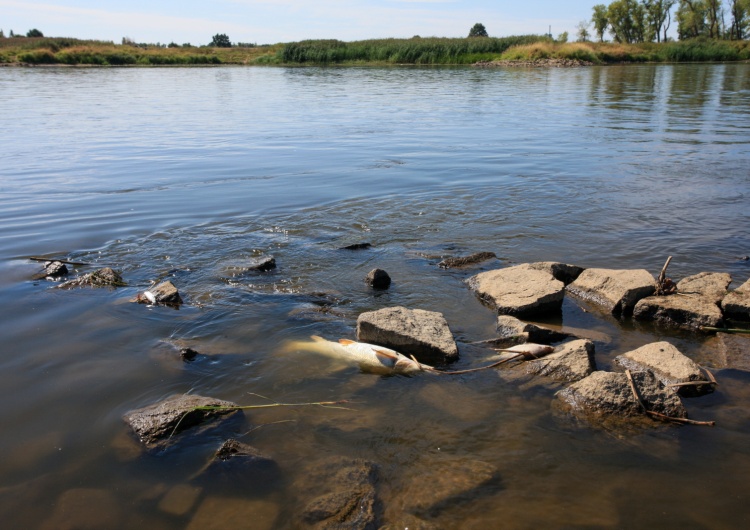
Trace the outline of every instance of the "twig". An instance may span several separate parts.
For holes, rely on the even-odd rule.
[[[626,369],[625,372],[632,392],[636,400],[646,415],[667,421],[684,424],[707,426],[715,426],[715,422],[711,421],[698,421],[685,418],[673,417],[654,411],[648,410],[642,400],[635,386],[635,384],[630,371]]]
[[[687,382],[675,383],[664,385],[668,388],[675,388],[687,386],[697,386],[717,384],[716,382],[708,381],[691,381]]]
[[[499,361],[483,367],[476,368],[463,370],[453,371],[448,372],[436,371],[436,373],[443,375],[458,375],[480,371],[490,369],[510,361],[524,356],[523,354],[518,354],[518,355]]]
[[[718,386],[718,383],[711,371],[704,367],[700,367],[706,374],[713,384]]]
[[[666,261],[659,275],[655,285],[655,293],[657,296],[670,294],[675,291],[675,286],[671,279],[666,277],[666,272],[669,265],[672,259],[672,256],[669,256]]]
[[[750,329],[732,328],[720,328],[705,326],[701,326],[700,329],[704,331],[709,331],[729,333],[750,334]]]
[[[54,258],[32,257],[27,258],[30,260],[36,261],[45,262],[49,261],[54,262],[56,261],[62,263],[75,266],[87,266],[91,265],[87,263],[74,262],[61,259]]]

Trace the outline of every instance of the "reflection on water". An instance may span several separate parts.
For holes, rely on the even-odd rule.
[[[730,65],[631,66],[566,70],[247,68],[169,69],[1,69],[0,112],[5,118],[0,187],[0,309],[5,344],[1,358],[0,515],[12,527],[192,528],[253,518],[258,528],[296,526],[298,513],[315,495],[303,486],[308,467],[336,455],[376,463],[382,520],[398,528],[430,522],[441,528],[536,527],[659,527],[736,528],[746,522],[745,497],[750,419],[746,373],[722,370],[717,393],[685,402],[692,417],[717,420],[717,428],[659,428],[639,433],[600,432],[568,422],[549,409],[556,387],[509,370],[466,375],[456,379],[380,377],[337,368],[326,360],[283,351],[284,342],[316,335],[353,338],[360,312],[396,305],[441,311],[448,321],[462,351],[457,369],[480,365],[493,353],[468,343],[494,336],[495,316],[468,291],[462,280],[481,269],[527,261],[558,260],[589,266],[660,269],[667,255],[675,256],[670,271],[676,278],[706,270],[731,272],[736,285],[750,277],[750,264],[737,258],[750,253],[748,198],[750,191],[750,66]],[[266,402],[258,395],[285,402],[350,399],[352,412],[309,407],[247,410],[247,424],[230,433],[278,461],[279,481],[236,488],[194,478],[224,439],[219,434],[162,455],[142,455],[121,421],[123,413],[184,391],[249,404]],[[614,356],[653,340],[669,340],[702,364],[716,366],[712,343],[692,335],[620,322],[567,301],[550,323],[594,330],[599,368],[611,369]],[[30,255],[59,256],[120,269],[130,285],[124,289],[60,291],[30,279],[38,265],[25,260]],[[177,285],[187,303],[178,311],[129,303],[136,293],[166,274]],[[500,259],[466,271],[437,269],[441,257],[493,250]],[[233,262],[272,253],[280,266],[268,274],[231,275]],[[362,278],[374,267],[385,268],[395,281],[387,292],[370,292]],[[190,364],[180,361],[173,344],[188,345],[205,354]],[[425,501],[431,475],[441,479],[446,499]],[[340,251],[341,246],[370,241],[371,250]],[[472,485],[470,477],[491,469],[491,480]]]

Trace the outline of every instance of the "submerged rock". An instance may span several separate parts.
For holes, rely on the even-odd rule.
[[[185,530],[205,530],[247,528],[254,530],[271,530],[279,528],[277,521],[281,510],[278,504],[266,500],[256,499],[249,499],[224,496],[209,496],[203,500]]]
[[[58,281],[64,276],[68,275],[69,272],[66,265],[59,261],[47,261],[44,265],[44,270],[40,273],[34,275],[33,279],[36,280],[45,278],[52,281]]]
[[[391,279],[387,272],[382,269],[377,268],[370,271],[366,277],[365,282],[372,287],[376,289],[388,289],[391,283]]]
[[[551,273],[533,268],[532,264],[524,264],[516,266],[484,272],[470,278],[467,282],[480,298],[495,308],[499,314],[518,316],[525,316],[561,310],[565,286],[561,281],[554,279]]]
[[[274,257],[269,255],[265,255],[257,257],[234,261],[224,266],[224,273],[232,277],[244,274],[250,272],[266,272],[275,269],[277,265]]]
[[[488,260],[497,258],[496,254],[492,252],[479,252],[463,257],[453,257],[447,258],[438,263],[438,266],[445,269],[450,268],[459,268],[477,264]]]
[[[667,342],[657,342],[655,343],[647,344],[635,350],[626,353],[615,358],[615,362],[624,367],[633,371],[651,370],[664,386],[672,384],[683,383],[695,381],[705,381],[706,377],[701,370],[700,366],[680,352],[676,347]],[[683,396],[694,396],[713,391],[713,385],[707,385],[677,387],[676,391]]]
[[[517,318],[507,315],[499,315],[497,319],[497,330],[500,339],[521,339],[516,342],[529,342],[547,344],[564,340],[570,337],[570,334],[563,332],[554,330],[533,324],[524,322]]]
[[[279,469],[277,463],[271,458],[264,455],[254,447],[240,442],[234,439],[230,439],[225,441],[212,458],[193,480],[198,483],[213,487],[218,483],[225,485],[231,485],[235,490],[238,486],[245,490],[250,487],[260,487],[267,489],[269,483],[278,478]]]
[[[746,336],[723,333],[717,333],[715,340],[717,347],[717,357],[721,366],[731,369],[750,371],[750,336]]]
[[[730,275],[725,273],[712,273],[704,272],[699,274],[685,278],[677,284],[677,293],[667,296],[649,296],[639,301],[634,308],[633,317],[640,321],[652,320],[662,324],[692,329],[697,329],[703,326],[718,327],[723,324],[723,317],[719,304],[726,294],[726,290],[731,281]]]
[[[121,287],[126,285],[119,273],[108,267],[82,275],[77,278],[65,282],[59,285],[58,288],[66,289],[70,288],[87,286],[96,287]]]
[[[458,358],[458,349],[445,319],[441,313],[416,309],[412,310],[402,307],[393,307],[360,314],[357,321],[357,336],[359,341],[377,344],[391,348],[407,356],[414,355],[421,363],[430,364],[450,362]]]
[[[587,377],[558,392],[556,396],[556,404],[563,410],[596,423],[615,419],[644,417],[644,413],[632,392],[626,374],[612,372],[596,371]],[[633,381],[647,409],[672,417],[687,418],[687,413],[680,399],[676,393],[664,387],[651,371],[632,373]]]
[[[143,444],[149,449],[155,449],[166,448],[178,439],[177,435],[186,431],[193,433],[199,433],[208,428],[212,428],[233,417],[241,415],[235,403],[202,396],[185,394],[173,396],[155,404],[128,412],[123,418]],[[220,409],[200,409],[204,407],[228,407]]]
[[[42,530],[118,528],[121,526],[124,513],[123,508],[115,495],[110,491],[102,489],[76,488],[63,492],[53,505],[54,509],[50,517],[38,527]]]
[[[644,269],[635,270],[585,269],[577,279],[566,288],[571,294],[599,305],[614,315],[627,314],[631,313],[638,301],[654,293],[655,289],[655,280],[651,274]]]
[[[596,370],[596,365],[594,355],[595,348],[593,342],[583,339],[569,342],[559,346],[557,350],[542,359],[530,361],[526,363],[527,370],[530,374],[546,376],[556,381],[573,382],[578,381],[586,377]]]
[[[363,250],[368,249],[372,247],[371,243],[367,242],[363,242],[365,243],[358,243],[352,244],[342,247],[339,248],[339,250]]]
[[[732,319],[744,321],[750,321],[750,279],[738,288],[726,295],[721,304],[725,316]]]

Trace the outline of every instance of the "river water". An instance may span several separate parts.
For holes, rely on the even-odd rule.
[[[719,369],[710,339],[614,320],[567,301],[552,323],[591,329],[610,336],[595,343],[598,367],[609,369],[614,356],[654,340],[668,340],[716,372],[720,385],[713,395],[684,401],[692,418],[716,420],[717,427],[661,427],[633,432],[601,431],[556,415],[550,405],[559,386],[492,371],[457,377],[382,377],[336,367],[316,356],[284,351],[284,342],[316,336],[354,338],[358,313],[396,305],[443,312],[462,352],[455,369],[480,366],[492,353],[468,343],[493,337],[496,317],[468,291],[463,279],[482,270],[530,261],[562,261],[588,267],[645,268],[657,274],[668,255],[674,256],[669,274],[675,278],[703,271],[729,272],[739,286],[750,274],[750,210],[750,64],[591,67],[584,69],[363,68],[0,69],[0,316],[2,339],[0,362],[0,513],[7,528],[167,528],[231,526],[238,514],[250,514],[249,528],[284,528],[298,525],[304,466],[336,455],[369,460],[378,467],[381,522],[392,527],[477,528],[739,528],[750,523],[750,390],[748,373]],[[309,407],[248,410],[242,432],[233,433],[279,463],[278,481],[238,489],[191,480],[222,441],[218,436],[156,455],[139,454],[121,416],[176,393],[207,395],[247,405],[278,402],[350,401],[350,411]],[[128,288],[57,290],[52,282],[31,280],[41,268],[30,255],[68,259],[122,271]],[[452,470],[479,464],[495,469],[495,478],[426,511],[414,507],[438,483],[452,484]],[[178,310],[129,303],[154,280],[167,277],[178,286],[186,303]],[[468,270],[440,270],[439,259],[477,251],[493,251],[499,259]],[[232,262],[264,254],[275,255],[279,268],[268,274],[231,276]],[[374,267],[386,268],[394,280],[390,290],[374,293],[362,279]],[[205,355],[190,364],[181,361],[169,343],[188,344]],[[370,242],[369,250],[343,251],[340,246]]]

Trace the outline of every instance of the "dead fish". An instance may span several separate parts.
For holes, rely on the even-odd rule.
[[[407,375],[425,371],[436,372],[435,368],[420,363],[413,359],[409,358],[394,350],[376,345],[344,339],[340,339],[336,342],[326,340],[318,336],[311,336],[311,341],[293,341],[286,346],[286,351],[299,350],[314,352],[338,360],[342,360],[351,364],[356,364],[364,372],[386,375],[400,374]]]
[[[513,353],[517,355],[508,359],[524,357],[526,359],[536,359],[544,356],[554,351],[554,347],[547,345],[532,343],[524,343],[505,349],[497,349],[495,351]]]

